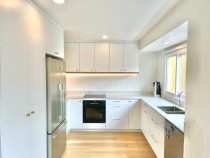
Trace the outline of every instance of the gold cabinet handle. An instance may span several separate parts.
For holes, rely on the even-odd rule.
[[[31,114],[35,114],[35,111],[32,111]]]
[[[158,122],[157,122],[152,118],[151,120],[156,124],[158,124]]]
[[[28,117],[30,117],[31,114],[29,113],[25,115]]]
[[[55,52],[55,54],[59,55],[59,52]]]
[[[155,143],[159,143],[158,142],[152,134],[151,136],[152,138]]]
[[[144,111],[144,113],[147,113],[147,111]]]

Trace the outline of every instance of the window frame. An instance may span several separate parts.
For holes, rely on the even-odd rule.
[[[176,50],[165,56],[165,73],[164,90],[164,94],[174,98],[176,98],[179,91],[180,92],[181,90],[181,80],[182,66],[182,57],[183,55],[187,55],[187,49],[185,48],[183,48],[179,50]],[[175,93],[171,92],[167,90],[168,82],[168,58],[172,57],[175,56],[176,56],[176,71],[175,88]],[[181,97],[181,99],[185,100],[185,95],[182,94]],[[181,64],[179,64],[180,62]]]

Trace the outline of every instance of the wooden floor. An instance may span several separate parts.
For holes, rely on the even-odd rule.
[[[156,158],[156,157],[153,151],[142,133],[138,132],[83,132],[70,132],[67,137],[67,146],[62,158]]]

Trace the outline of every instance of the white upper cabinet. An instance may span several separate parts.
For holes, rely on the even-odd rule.
[[[64,58],[64,42],[63,31],[61,30],[51,22],[47,19],[45,19],[45,43],[46,47],[45,49],[46,53],[51,55],[59,57]]]
[[[138,52],[139,52],[138,48],[138,44],[136,43],[125,43],[124,46],[124,72],[139,72],[138,63]]]
[[[80,72],[94,72],[94,43],[80,43]]]
[[[69,72],[79,72],[79,43],[66,43],[65,46],[65,53],[66,67],[66,71]]]
[[[110,43],[110,65],[109,72],[123,72],[123,51],[124,47],[123,43]]]
[[[65,46],[65,52],[66,58],[65,56],[67,67],[67,72],[139,72],[138,55],[138,44],[136,43],[81,43],[66,43]]]
[[[98,72],[108,72],[109,70],[109,43],[95,43],[95,70],[93,71]]]

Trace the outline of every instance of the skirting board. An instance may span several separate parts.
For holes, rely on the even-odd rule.
[[[110,129],[70,129],[69,132],[143,132],[139,129],[133,129],[135,130],[132,129],[128,129],[116,130],[112,129],[114,130]]]

